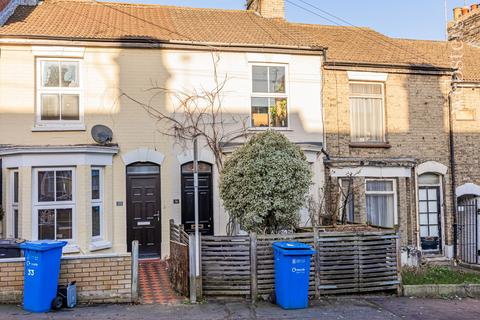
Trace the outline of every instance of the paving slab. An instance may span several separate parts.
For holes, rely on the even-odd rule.
[[[480,300],[470,299],[427,299],[385,296],[363,296],[361,297],[348,297],[328,299],[312,302],[310,309],[298,310],[284,310],[275,305],[267,303],[259,303],[254,306],[247,302],[237,301],[219,301],[206,303],[198,305],[103,305],[81,306],[71,310],[65,310],[43,314],[32,314],[23,311],[20,306],[8,305],[0,305],[0,320],[47,319],[71,320],[80,319],[94,320],[98,319],[119,320],[133,319],[156,320],[189,320],[235,320],[260,319],[264,320],[323,319],[387,320],[391,319],[448,320],[452,319],[461,320],[479,319],[480,313]]]

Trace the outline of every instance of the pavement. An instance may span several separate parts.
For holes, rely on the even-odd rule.
[[[170,319],[179,320],[188,319],[199,320],[260,319],[268,320],[291,319],[350,319],[361,320],[394,319],[449,320],[478,319],[480,315],[480,300],[468,299],[424,299],[384,296],[370,297],[347,297],[327,299],[312,302],[310,308],[302,310],[283,310],[277,306],[264,302],[253,305],[247,302],[237,301],[217,301],[194,305],[184,304],[178,305],[103,305],[79,306],[73,309],[41,314],[33,314],[23,311],[19,306],[11,305],[0,305],[0,320],[47,319],[66,319],[70,320],[81,319],[95,320],[100,319],[148,319],[157,320]]]

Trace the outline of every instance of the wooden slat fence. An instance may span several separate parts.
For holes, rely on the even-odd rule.
[[[398,270],[398,234],[390,231],[383,232],[363,232],[359,233],[331,232],[319,233],[317,251],[317,274],[319,278],[319,284],[320,294],[326,295],[394,290],[398,289],[399,283]]]
[[[251,287],[250,245],[250,236],[236,236],[232,237],[224,236],[202,236],[201,241],[201,254],[202,284],[203,294],[206,296],[249,296]]]
[[[189,254],[188,235],[181,226],[174,224],[173,220],[170,220],[170,257],[168,261],[168,272],[171,283],[175,290],[184,296],[189,296]]]
[[[398,289],[398,235],[390,230],[383,232],[362,232],[358,233],[334,232],[321,232],[275,235],[223,236],[201,236],[201,247],[202,288],[204,296],[241,296],[255,299],[259,296],[266,297],[274,292],[274,261],[272,245],[274,241],[298,241],[312,245],[318,253],[311,260],[309,295],[314,296],[333,294],[370,292],[392,290]]]

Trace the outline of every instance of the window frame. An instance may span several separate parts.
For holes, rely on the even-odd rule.
[[[90,208],[92,225],[90,235],[92,241],[100,241],[104,240],[104,167],[92,166],[90,170],[90,174],[92,174],[92,171],[97,170],[99,171],[99,199],[93,199],[93,188],[91,188],[91,205]],[[93,236],[93,208],[98,206],[100,211],[99,213],[100,215],[100,227],[99,225],[100,234],[97,236]],[[91,187],[94,185],[91,182]]]
[[[349,104],[350,122],[350,142],[356,144],[381,144],[387,142],[386,123],[386,99],[385,95],[386,87],[386,83],[382,81],[371,81],[353,80],[349,80],[348,83],[349,94],[348,97]],[[358,141],[353,139],[354,136],[353,131],[353,115],[351,102],[351,98],[364,98],[369,97],[364,95],[353,95],[350,91],[350,84],[376,84],[381,86],[382,94],[381,92],[382,108],[381,114],[382,116],[382,139],[379,141]],[[374,94],[370,96],[374,99]],[[380,95],[377,95],[377,99],[378,99]]]
[[[20,180],[19,169],[13,169],[10,173],[10,206],[11,214],[10,212],[11,223],[10,221],[11,234],[13,238],[18,238],[19,232],[18,224],[19,212],[19,205],[20,191],[19,184]],[[17,201],[15,201],[15,188],[17,193]],[[15,175],[17,175],[17,183],[15,186]],[[15,216],[15,211],[17,212],[16,217]]]
[[[271,129],[278,130],[290,130],[290,99],[289,88],[290,84],[289,79],[289,65],[286,63],[249,63],[249,77],[250,95],[249,108],[250,126],[249,126],[251,130],[267,130]],[[259,127],[253,125],[252,106],[252,98],[285,98],[287,101],[287,126],[283,127],[278,127],[270,126],[270,113],[268,110],[268,117],[269,127]],[[285,93],[273,93],[253,92],[253,67],[257,66],[262,67],[281,67],[285,68]],[[268,74],[268,80],[269,78],[269,71]]]
[[[62,130],[85,130],[84,119],[84,93],[83,80],[84,76],[83,67],[83,59],[73,58],[51,57],[37,57],[35,65],[36,67],[36,79],[35,88],[36,92],[35,111],[35,124],[34,129],[39,130],[45,129]],[[60,94],[74,94],[79,96],[79,120],[42,120],[41,118],[42,108],[41,95],[45,93]],[[65,88],[57,87],[53,88],[43,87],[42,78],[43,73],[42,66],[42,62],[50,62],[48,61],[69,62],[74,62],[78,63],[78,87],[70,88]]]
[[[367,225],[369,223],[368,220],[367,203],[366,198],[367,200],[367,195],[371,194],[374,195],[389,195],[393,194],[393,202],[394,206],[393,219],[393,228],[394,228],[399,225],[398,224],[398,214],[397,209],[398,211],[397,205],[398,207],[397,200],[398,202],[397,189],[397,184],[396,179],[381,178],[369,178],[365,179],[364,189],[365,193],[365,213],[367,221]],[[374,182],[376,181],[381,181],[383,182],[388,181],[392,182],[392,191],[367,191],[367,186],[368,182]],[[380,228],[385,228],[390,229],[387,227],[382,227]]]
[[[38,240],[38,214],[40,210],[49,209],[57,210],[58,209],[72,209],[72,237],[69,239],[57,239],[58,240],[66,241],[69,243],[74,243],[76,239],[76,167],[39,167],[32,169],[32,230],[32,237],[34,240]],[[48,171],[52,172],[61,171],[72,171],[72,200],[64,201],[52,201],[38,202],[38,172],[42,171]],[[55,225],[54,229],[56,238],[57,230],[57,214],[55,210]],[[56,195],[56,179],[55,177],[54,186],[54,192]]]

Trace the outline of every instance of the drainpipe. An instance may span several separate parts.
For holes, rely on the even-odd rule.
[[[456,189],[456,173],[455,152],[455,148],[453,128],[453,116],[452,95],[454,94],[455,88],[454,84],[452,82],[452,88],[448,95],[449,121],[449,142],[451,177],[451,191],[452,195],[453,231],[453,255],[456,260],[457,256],[457,241],[458,237],[457,232],[457,222]]]

